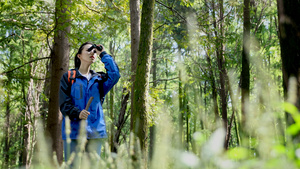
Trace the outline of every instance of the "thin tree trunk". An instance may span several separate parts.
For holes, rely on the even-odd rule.
[[[115,150],[114,149],[114,87],[109,91],[110,95],[110,99],[109,99],[110,101],[109,106],[110,114],[110,118],[112,121],[110,128],[110,141],[111,151]],[[109,49],[111,54],[113,58],[114,60],[115,58],[114,48],[113,45],[113,41],[110,41]]]
[[[2,168],[9,168],[9,163],[10,145],[9,147],[10,143],[10,135],[9,137],[10,129],[10,111],[11,113],[10,106],[10,95],[8,92],[7,96],[6,109],[6,117],[5,121],[6,120],[4,136],[5,136],[4,139],[5,137],[4,145],[4,149],[3,147],[4,153],[4,161],[2,165]]]
[[[33,97],[33,101],[32,110],[33,114],[32,125],[32,133],[30,151],[30,155],[29,159],[28,168],[30,168],[32,161],[33,156],[35,152],[36,145],[37,139],[36,141],[37,131],[37,126],[38,120],[41,114],[40,113],[40,96],[44,85],[43,81],[39,81],[36,83],[32,83],[36,85],[34,86],[33,87],[33,94],[32,92]],[[31,74],[32,74],[33,77],[36,77],[45,78],[45,69],[44,71],[40,71],[39,65],[43,65],[39,63],[37,63],[34,68]]]
[[[216,9],[215,3],[213,3],[213,11],[214,25],[216,40],[216,51],[218,67],[220,83],[220,89],[221,105],[222,113],[221,111],[222,116],[223,124],[226,131],[226,135],[224,144],[224,148],[227,149],[226,144],[226,143],[228,139],[228,128],[227,109],[227,95],[225,74],[226,74],[225,62],[225,58],[223,53],[224,49],[223,40],[222,40],[224,36],[224,27],[223,29],[224,22],[220,22],[218,23],[215,16]],[[223,4],[223,0],[219,0],[219,18],[223,18],[224,16]]]
[[[51,73],[51,69],[52,65],[51,66],[51,61],[47,61],[46,66],[46,76],[45,76],[46,78],[44,84],[44,88],[42,89],[44,89],[43,93],[44,95],[47,99],[44,99],[42,102],[42,106],[40,112],[41,110],[41,118],[43,122],[45,128],[46,126],[47,115],[49,104],[50,103],[46,100],[49,99],[50,97],[50,88],[51,80],[50,82],[51,78],[50,80]]]
[[[26,168],[27,169],[30,167],[31,161],[31,156],[32,152],[31,152],[33,144],[31,140],[33,137],[34,136],[32,132],[32,125],[33,119],[32,119],[33,101],[34,97],[33,99],[34,87],[33,80],[34,79],[30,78],[27,92],[27,96],[25,100],[26,106],[25,114],[24,119],[25,117],[26,124],[24,127],[24,149],[23,149],[26,154],[24,157],[24,160]],[[32,74],[33,71],[34,73],[32,62],[30,65],[30,77]]]
[[[208,63],[209,69],[209,78],[211,82],[212,95],[213,99],[213,107],[215,116],[215,120],[219,119],[219,111],[217,97],[217,91],[215,79],[212,67],[212,65],[210,57],[207,53],[206,55],[206,59]],[[205,106],[206,104],[206,99],[205,101]],[[206,87],[205,85],[205,89],[206,91]]]
[[[19,134],[17,138],[19,138],[20,147],[24,147],[23,134],[24,123],[23,120],[24,122],[23,118],[18,119],[20,120],[20,123],[18,127]],[[19,150],[21,151],[19,156],[19,160],[17,161],[19,161],[19,165],[17,166],[21,167],[23,164],[23,150]]]
[[[185,141],[186,146],[186,150],[189,151],[189,147],[190,137],[190,124],[189,126],[190,122],[189,124],[190,119],[189,116],[190,118],[189,114],[190,114],[188,105],[186,105],[186,143]]]
[[[121,132],[127,119],[128,119],[129,115],[126,115],[126,111],[129,98],[130,95],[129,90],[128,92],[126,88],[123,88],[122,96],[121,107],[120,112],[118,117],[118,121],[116,125],[117,129],[114,136],[114,141],[113,148],[112,152],[117,152],[118,145],[120,145],[120,138]]]
[[[246,115],[245,104],[249,98],[250,82],[250,69],[249,65],[250,65],[249,61],[250,47],[250,0],[244,0],[244,21],[243,25],[244,29],[243,34],[243,43],[242,62],[242,67],[240,83],[241,88],[242,106],[242,126],[246,125],[245,124],[245,119]]]
[[[22,143],[21,141],[22,149],[22,159],[21,161],[22,165],[26,165],[27,154],[28,154],[26,150],[26,146],[25,146],[28,139],[28,133],[27,133],[28,131],[26,126],[28,125],[28,121],[26,119],[26,115],[27,109],[26,111],[26,106],[23,107],[25,108],[22,108],[22,110],[24,113],[23,117],[22,118]],[[24,103],[23,104],[27,105],[26,97],[25,86],[25,82],[23,82],[22,85],[22,95],[23,99],[22,97]],[[22,73],[23,75],[25,74],[23,73]]]
[[[183,127],[184,121],[183,123],[184,115],[183,98],[184,96],[183,91],[181,74],[181,70],[179,70],[179,118],[178,116],[179,122],[178,126],[179,128],[179,145],[182,146],[183,146],[184,141],[183,136],[184,138]]]
[[[169,71],[168,66],[168,62],[169,61],[165,60],[165,68],[166,72],[165,70],[166,79],[168,79],[169,75],[168,69]],[[167,87],[168,81],[165,81],[164,88],[165,92],[167,89]],[[166,98],[166,97],[165,96],[165,98]]]
[[[200,109],[199,111],[198,106],[196,106],[195,112],[193,112],[194,117],[193,120],[193,131],[191,126],[191,134],[194,134],[196,132],[197,128],[198,113],[200,113]],[[200,97],[202,94],[202,88],[200,84],[200,93],[195,87],[194,90],[194,103],[195,105],[199,105],[200,103],[198,98],[198,94]],[[195,155],[197,151],[196,148],[196,144],[195,139],[191,139],[191,145],[192,151]],[[203,124],[202,125],[202,121],[200,118],[200,124],[199,128],[201,128]]]
[[[154,151],[155,139],[155,135],[156,127],[154,123],[153,123],[151,127],[150,128],[150,137],[149,154],[149,159],[152,160],[153,155]],[[153,61],[152,72],[153,88],[156,88],[157,84],[157,66],[156,53],[154,50],[153,55]],[[154,49],[155,47],[157,43],[154,42]]]
[[[137,63],[138,57],[139,44],[140,38],[140,0],[130,0],[130,15],[131,35],[131,74],[132,72],[131,80],[132,84],[131,89],[131,107],[133,107],[134,101],[134,89],[135,91],[134,84],[135,80]],[[133,109],[131,109],[131,116],[133,116]],[[133,125],[131,120],[131,122],[131,129]]]
[[[114,148],[113,143],[114,145],[114,119],[113,121],[114,117],[114,86],[110,91],[110,117],[112,121],[110,128],[110,140],[111,150],[112,152]]]
[[[52,66],[50,92],[49,107],[49,111],[47,121],[47,131],[50,135],[52,143],[52,152],[56,152],[58,162],[62,164],[63,158],[63,147],[61,135],[61,126],[62,116],[59,110],[59,92],[60,80],[63,74],[68,71],[69,63],[69,55],[70,45],[68,41],[68,37],[67,37],[70,32],[71,28],[70,23],[70,10],[71,0],[56,0],[56,10],[55,14],[56,20],[56,28],[54,34],[54,42],[53,49],[51,52]]]
[[[148,114],[147,107],[147,95],[149,83],[149,77],[151,61],[152,50],[153,32],[154,12],[154,8],[155,0],[150,0],[148,1],[144,1],[142,6],[141,29],[140,42],[139,46],[137,68],[136,73],[136,77],[134,85],[134,100],[132,110],[133,108],[132,119],[132,125],[131,129],[138,138],[139,138],[144,159],[147,159],[148,125],[147,112]]]
[[[32,121],[33,121],[31,117],[32,117],[32,113],[33,97],[32,95],[33,91],[33,81],[34,80],[30,79],[29,84],[26,101],[25,122],[26,121],[27,123],[24,128],[25,131],[23,132],[27,135],[24,135],[24,149],[26,153],[26,156],[24,156],[25,160],[26,168],[29,168],[31,159],[30,158],[31,148],[32,144],[31,140],[32,134]]]
[[[239,130],[237,123],[236,117],[235,115],[233,121],[234,119],[235,131],[237,138],[237,146],[241,145],[240,137]]]
[[[183,96],[183,101],[184,117],[185,117],[184,120],[185,118],[186,128],[184,138],[185,138],[184,141],[184,146],[188,152],[189,150],[189,112],[190,114],[188,106],[187,91],[187,84],[184,85]]]

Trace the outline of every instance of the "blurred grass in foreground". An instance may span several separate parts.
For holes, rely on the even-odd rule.
[[[207,133],[202,133],[202,131],[198,131],[192,135],[196,145],[196,153],[179,149],[177,145],[176,127],[171,120],[168,110],[164,109],[160,115],[157,122],[156,144],[155,145],[153,160],[148,164],[148,168],[155,169],[166,169],[170,168],[174,169],[195,168],[211,169],[215,168],[226,169],[250,169],[265,168],[275,169],[279,168],[292,169],[299,167],[299,157],[300,153],[299,145],[294,145],[288,142],[285,146],[276,140],[274,133],[267,133],[273,131],[274,125],[271,124],[272,118],[266,112],[256,117],[257,123],[262,125],[250,125],[252,131],[255,131],[257,140],[253,150],[243,146],[231,148],[225,152],[223,148],[223,143],[225,135],[225,131],[222,127],[217,129],[205,140]],[[105,168],[128,169],[144,168],[143,159],[139,155],[136,163],[133,162],[131,158],[133,152],[132,149],[133,145],[122,144],[118,149],[118,153],[111,153],[108,143],[106,141],[102,149],[102,158],[95,153],[86,154],[82,151],[78,154],[79,158],[74,163],[74,168]],[[46,169],[57,168],[69,168],[70,161],[59,166],[57,161],[55,165],[51,164],[51,158],[56,159],[56,157],[49,156],[49,152],[50,148],[48,142],[42,134],[38,134],[38,150],[35,155],[33,163],[31,168],[42,168]],[[285,104],[286,110],[291,113],[299,119],[299,114],[297,109],[291,104]],[[82,144],[80,144],[83,151],[85,136],[81,135]],[[43,133],[40,124],[38,133]],[[299,120],[297,120],[298,132],[299,130]],[[131,134],[131,141],[135,137]],[[267,122],[269,118],[270,123]]]
[[[291,138],[300,133],[300,116],[299,111],[293,104],[297,88],[295,79],[291,79],[290,86],[291,84],[287,102],[284,102],[274,79],[261,63],[262,59],[259,53],[254,53],[251,60],[254,77],[250,99],[246,104],[247,110],[246,123],[244,127],[247,133],[247,137],[242,136],[240,145],[232,144],[226,152],[223,147],[225,135],[225,131],[219,121],[214,121],[210,114],[204,114],[211,111],[212,107],[204,109],[202,98],[196,98],[192,106],[194,118],[198,121],[203,120],[203,128],[197,127],[196,132],[192,133],[192,150],[188,151],[184,150],[183,145],[179,145],[178,130],[178,125],[175,119],[179,116],[178,96],[173,96],[174,102],[172,106],[166,105],[157,105],[157,113],[155,118],[156,130],[156,142],[154,146],[154,154],[151,162],[149,159],[147,165],[149,169],[192,169],[196,168],[207,169],[283,169],[293,169],[300,168],[300,145],[293,143]],[[74,162],[74,168],[96,168],[135,169],[144,168],[144,161],[139,150],[135,161],[132,160],[134,146],[139,147],[139,143],[131,133],[130,138],[130,142],[120,145],[118,149],[118,153],[111,153],[110,148],[107,142],[103,144],[101,158],[95,153],[88,154],[81,151],[78,155],[80,158]],[[42,133],[41,124],[39,124],[38,130],[38,148],[35,154],[31,168],[69,168],[70,161],[59,166],[57,162],[53,165],[50,160],[56,158],[49,155],[49,144]],[[240,120],[240,97],[237,79],[237,72],[230,70],[228,74],[232,93],[230,105],[237,110],[237,119]],[[290,113],[295,120],[295,124],[286,127],[285,121],[284,112]],[[86,139],[84,133],[80,137],[82,150]],[[232,139],[237,137],[232,128],[231,133]],[[228,113],[231,117],[232,110]],[[192,88],[190,91],[197,91]]]

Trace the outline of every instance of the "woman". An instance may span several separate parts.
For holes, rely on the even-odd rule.
[[[77,141],[79,134],[81,120],[86,120],[87,146],[93,145],[93,149],[100,155],[101,151],[101,139],[107,137],[106,128],[102,106],[102,104],[104,97],[108,92],[118,81],[120,77],[118,67],[111,56],[105,52],[102,45],[97,45],[87,42],[81,45],[75,57],[75,69],[70,70],[63,75],[60,82],[60,109],[63,115],[62,130],[62,137],[64,141],[64,148],[65,160],[67,161],[70,153],[74,152],[78,142]],[[104,74],[100,74],[90,69],[91,64],[97,61],[97,56],[100,56],[101,60],[105,65],[106,73]],[[71,143],[67,147],[65,127],[65,117],[68,116],[71,122],[71,131],[70,135]],[[86,104],[91,97],[95,97],[92,101],[88,110],[85,110]]]

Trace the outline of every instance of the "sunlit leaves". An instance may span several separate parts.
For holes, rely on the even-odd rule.
[[[300,131],[300,114],[296,106],[290,103],[286,102],[283,105],[286,112],[290,113],[292,116],[295,122],[295,123],[291,125],[287,128],[287,132],[292,135],[295,135],[299,133]]]
[[[227,154],[230,159],[239,160],[244,160],[248,158],[249,158],[249,153],[250,153],[248,149],[241,147],[237,147],[230,149],[227,153]]]

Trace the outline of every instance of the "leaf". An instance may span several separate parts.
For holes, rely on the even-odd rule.
[[[287,132],[292,135],[294,135],[298,134],[298,133],[300,130],[300,126],[296,124],[294,124],[290,125],[287,129]]]
[[[296,106],[291,103],[288,102],[284,102],[283,105],[285,111],[293,115],[293,114],[297,114],[298,112],[298,110]]]
[[[246,159],[248,158],[248,154],[250,153],[248,149],[241,147],[235,147],[235,148],[228,150],[227,154],[230,159],[241,160]]]
[[[278,145],[274,147],[275,152],[278,154],[285,154],[286,150],[285,146],[281,145]]]

